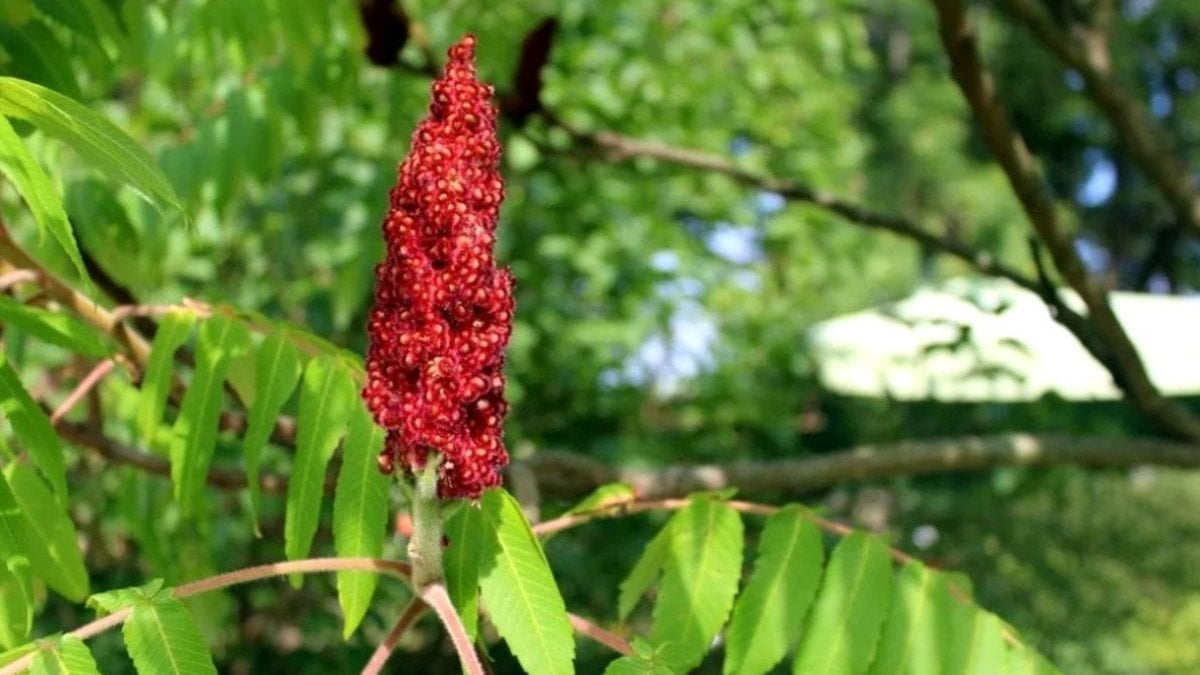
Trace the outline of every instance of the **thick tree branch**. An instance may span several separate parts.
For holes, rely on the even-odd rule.
[[[1043,466],[1066,465],[1106,468],[1152,465],[1182,468],[1200,468],[1200,446],[1166,440],[1143,438],[1126,439],[1020,434],[1008,434],[993,436],[973,436],[867,445],[827,454],[792,459],[724,464],[683,465],[660,469],[612,468],[586,456],[556,452],[541,452],[521,461],[534,471],[543,494],[575,499],[606,483],[619,482],[632,485],[641,500],[683,496],[696,491],[736,487],[747,493],[774,492],[807,493],[850,482],[938,473],[985,470],[1009,466]]]
[[[849,482],[958,471],[977,471],[1009,466],[1045,466],[1068,465],[1101,468],[1117,468],[1144,465],[1200,469],[1200,446],[1151,438],[1105,438],[1056,435],[1004,434],[993,436],[971,436],[869,445],[803,458],[724,464],[681,465],[662,469],[638,469],[611,467],[587,456],[564,452],[544,451],[513,463],[507,473],[520,472],[537,484],[540,494],[565,499],[580,498],[601,485],[617,482],[630,484],[642,499],[678,498],[699,490],[721,489],[733,486],[750,493],[772,492],[807,493]],[[61,422],[55,428],[66,441],[94,450],[103,457],[156,475],[169,476],[170,468],[167,459],[121,445],[85,424]],[[212,467],[206,478],[208,485],[221,489],[242,490],[248,485],[244,471],[229,467]],[[287,477],[266,472],[259,477],[263,493],[286,493]],[[328,493],[336,485],[336,471],[331,471],[324,484]]]
[[[1035,37],[1066,66],[1079,73],[1091,99],[1109,120],[1119,140],[1139,167],[1163,193],[1180,223],[1194,236],[1200,236],[1200,193],[1194,187],[1190,173],[1176,157],[1169,139],[1152,121],[1147,109],[1110,78],[1108,65],[1110,60],[1105,41],[1091,39],[1087,45],[1079,45],[1051,21],[1042,10],[1029,0],[1002,0],[1005,7],[1019,20],[1026,25]]]
[[[986,142],[1004,171],[1026,214],[1058,270],[1082,299],[1089,310],[1088,322],[1099,340],[1080,340],[1112,373],[1116,382],[1143,413],[1171,435],[1194,441],[1200,440],[1200,421],[1185,408],[1161,395],[1152,383],[1136,349],[1114,314],[1104,289],[1087,271],[1075,251],[1072,239],[1059,222],[1055,205],[1048,195],[1033,156],[998,100],[993,82],[982,62],[960,0],[933,0],[939,17],[940,31],[953,76],[972,110]]]

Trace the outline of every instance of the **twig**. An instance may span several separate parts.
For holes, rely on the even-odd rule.
[[[26,269],[14,268],[0,274],[0,292],[5,292],[11,288],[19,284],[36,282],[38,277],[36,272]]]
[[[107,358],[96,365],[79,383],[76,387],[51,414],[50,418],[51,424],[56,424],[77,405],[80,400],[114,369],[117,361],[113,358]]]
[[[407,631],[424,613],[429,608],[420,598],[414,597],[383,640],[378,646],[361,672],[362,675],[378,675],[403,636]]]
[[[1090,98],[1109,120],[1120,142],[1128,151],[1133,160],[1165,196],[1177,218],[1195,236],[1200,236],[1200,194],[1195,190],[1191,174],[1177,158],[1168,138],[1153,122],[1144,105],[1131,96],[1109,77],[1107,50],[1083,49],[1053,23],[1045,13],[1029,0],[1003,0],[1007,9],[1030,29],[1032,34],[1065,65],[1080,74]]]
[[[52,274],[22,250],[10,236],[6,224],[0,219],[0,257],[16,267],[32,271],[36,274],[40,285],[49,296],[88,323],[102,332],[113,337],[131,357],[133,361],[130,366],[137,374],[148,359],[150,352],[150,345],[142,336],[129,326],[113,318],[112,314],[90,298],[75,290]]]
[[[959,259],[986,274],[1007,279],[1024,288],[1036,291],[1036,281],[990,255],[947,237],[940,236],[907,219],[874,211],[795,181],[755,173],[721,156],[694,149],[671,146],[657,142],[634,138],[607,131],[587,132],[572,127],[549,113],[544,113],[554,125],[564,130],[581,145],[599,150],[607,158],[614,161],[629,161],[641,158],[648,158],[687,168],[722,174],[741,184],[760,190],[773,192],[788,200],[813,205],[861,226],[890,232],[942,253]]]
[[[1033,156],[998,100],[993,82],[982,62],[960,0],[932,0],[937,11],[941,36],[954,78],[971,108],[987,143],[1006,175],[1027,216],[1063,278],[1079,293],[1089,311],[1088,320],[1106,351],[1096,357],[1114,369],[1114,378],[1139,410],[1166,431],[1179,438],[1200,442],[1200,420],[1185,408],[1161,395],[1154,386],[1135,347],[1113,312],[1105,289],[1089,275],[1074,248],[1072,239],[1060,224],[1054,204],[1048,196]],[[1091,349],[1095,343],[1084,342]]]
[[[458,614],[451,601],[444,584],[439,581],[426,585],[420,592],[420,597],[427,604],[432,607],[446,629],[457,652],[464,672],[470,675],[483,675],[484,671],[476,652]]]
[[[807,457],[756,462],[680,465],[662,469],[615,468],[578,453],[542,451],[515,463],[532,472],[542,494],[566,499],[578,498],[609,482],[629,484],[642,499],[678,497],[697,491],[723,489],[735,486],[746,492],[810,493],[844,483],[933,473],[986,470],[1006,466],[1048,466],[1065,465],[1106,468],[1152,465],[1180,468],[1200,468],[1200,446],[1155,438],[1123,439],[1016,433],[869,444]],[[55,428],[65,440],[92,449],[105,457],[157,475],[169,476],[169,464],[165,458],[132,449],[107,437],[88,424],[59,422]],[[208,485],[221,489],[244,489],[248,483],[241,469],[212,467],[205,479]],[[287,477],[266,472],[259,477],[264,494],[286,492]],[[333,490],[336,476],[327,475],[326,490]]]
[[[172,595],[179,599],[236,585],[284,575],[320,572],[353,571],[372,571],[409,581],[412,568],[406,563],[392,560],[365,558],[315,558],[302,560],[274,563],[237,570],[181,585],[173,590]],[[131,609],[125,608],[72,630],[66,634],[85,641],[122,624],[130,617]],[[13,675],[26,671],[36,654],[36,650],[0,668],[0,675]]]
[[[625,656],[630,656],[635,653],[630,644],[619,636],[602,628],[582,617],[573,613],[569,613],[568,618],[575,631]]]

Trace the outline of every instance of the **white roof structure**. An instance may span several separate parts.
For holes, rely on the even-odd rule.
[[[913,400],[1029,402],[1051,393],[1068,400],[1103,400],[1121,397],[1109,374],[1052,315],[1038,295],[1003,280],[960,278],[923,290],[895,303],[831,319],[812,327],[809,336],[821,383],[831,391],[847,395]],[[1111,306],[1140,353],[1153,381],[1165,395],[1200,395],[1200,298],[1117,292],[1110,294]],[[1084,305],[1073,292],[1065,292],[1062,298],[1067,305],[1081,311]]]

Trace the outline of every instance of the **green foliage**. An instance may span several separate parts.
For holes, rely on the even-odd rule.
[[[384,444],[384,431],[378,427],[361,401],[356,401],[350,413],[333,505],[333,533],[335,549],[339,556],[377,558],[382,556],[388,521],[388,479],[378,469],[377,459]],[[370,605],[377,583],[377,575],[368,572],[342,571],[337,574],[338,597],[345,618],[343,636],[347,637],[354,632]]]
[[[888,612],[892,572],[886,548],[880,541],[863,533],[855,533],[842,540],[832,553],[824,579],[803,630],[804,637],[793,665],[793,673],[865,673],[873,660],[880,629]]]
[[[653,613],[654,619],[650,642],[655,645],[674,644],[679,651],[673,664],[678,670],[686,672],[698,665],[732,609],[742,566],[743,530],[740,516],[722,501],[708,496],[692,497],[691,504],[673,516],[664,562],[664,571]]]
[[[202,675],[216,672],[210,654],[193,616],[183,604],[163,591],[132,604],[130,617],[123,626],[124,643],[139,673],[161,673],[165,675]]]
[[[324,490],[325,470],[338,443],[344,434],[351,411],[362,407],[356,400],[354,387],[346,373],[332,356],[322,356],[308,361],[301,383],[296,440],[296,454],[288,490],[285,536],[285,549],[289,559],[299,559],[307,555],[317,528]]]
[[[502,490],[491,490],[484,494],[481,503],[485,523],[490,531],[490,545],[479,563],[479,579],[482,600],[491,622],[528,673],[572,673],[575,652],[572,630],[567,618],[564,603],[544,553],[515,499]]]
[[[35,461],[39,470],[50,483],[61,503],[65,503],[67,490],[65,462],[61,445],[46,415],[27,392],[9,363],[8,357],[0,352],[0,410],[12,426],[14,432],[26,450]]]
[[[184,209],[166,177],[140,145],[119,128],[71,98],[31,82],[9,77],[0,77],[0,114],[27,120],[46,133],[63,141],[109,176],[127,184],[144,197],[163,208]]]
[[[50,648],[42,648],[34,659],[30,667],[30,675],[99,675],[98,667],[90,651],[81,639],[68,635],[54,641]]]
[[[727,637],[728,643],[724,671],[727,675],[765,673],[781,661],[800,629],[821,578],[823,552],[819,531],[799,507],[792,505],[769,517],[762,534],[758,555],[753,572],[734,606]]]
[[[179,414],[174,424],[170,449],[171,469],[175,497],[184,516],[196,516],[201,506],[202,491],[217,442],[217,426],[224,398],[222,387],[233,360],[249,347],[249,331],[239,322],[219,314],[202,323],[196,351],[197,357],[195,372],[179,406]]]
[[[463,622],[466,632],[473,638],[477,637],[479,605],[479,578],[482,564],[494,554],[492,548],[494,544],[488,523],[481,509],[464,505],[457,509],[446,522],[445,534],[449,541],[444,556],[444,565],[448,593]]]
[[[21,141],[7,118],[0,114],[0,171],[11,181],[28,205],[42,233],[49,231],[68,256],[81,277],[88,278],[75,238],[60,196],[49,179]]]
[[[273,429],[276,418],[291,395],[299,381],[302,367],[298,351],[289,339],[280,331],[274,331],[266,336],[257,349],[255,359],[254,400],[250,406],[243,450],[245,458],[251,516],[258,534],[258,514],[261,495],[259,480],[262,449],[266,444]]]
[[[15,553],[26,552],[34,572],[54,590],[68,599],[78,602],[88,595],[89,578],[78,543],[78,535],[72,520],[62,507],[62,500],[28,464],[19,461],[9,463],[4,470],[8,490],[0,489],[0,507],[9,537],[17,546]],[[11,518],[15,505],[23,516],[24,529]]]

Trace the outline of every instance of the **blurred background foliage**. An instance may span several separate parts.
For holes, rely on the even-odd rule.
[[[880,211],[902,215],[1032,274],[1027,222],[975,132],[968,110],[947,72],[930,4],[913,0],[686,0],[565,2],[192,0],[5,0],[0,3],[0,73],[32,80],[83,101],[128,131],[155,156],[186,204],[192,223],[158,212],[90,170],[63,145],[18,126],[37,156],[61,183],[76,233],[109,302],[224,302],[301,325],[359,352],[375,263],[383,253],[377,226],[411,131],[426,109],[431,62],[465,31],[479,35],[479,71],[500,93],[507,188],[499,256],[518,278],[518,315],[509,357],[510,446],[518,456],[548,448],[583,453],[615,465],[660,466],[675,462],[752,460],[828,451],[862,442],[1010,430],[1116,435],[1150,432],[1144,420],[1122,404],[910,405],[840,398],[818,387],[804,331],[825,318],[904,297],[920,285],[964,274],[967,267],[897,237],[861,229],[822,210],[746,188],[727,176],[647,160],[615,161],[567,132],[612,132],[729,157],[741,168],[795,180]],[[804,498],[836,515],[892,534],[897,545],[971,575],[981,604],[997,612],[1070,673],[1192,673],[1200,671],[1200,480],[1185,473],[1007,469],[995,472],[844,486]],[[1185,236],[1163,200],[1131,164],[1079,81],[994,2],[979,2],[973,12],[1000,93],[1042,164],[1090,266],[1114,288],[1192,295],[1200,284],[1200,245]],[[170,502],[168,482],[82,454],[73,469],[89,560],[98,588],[125,586],[168,573],[172,582],[281,557],[280,499],[267,499],[265,538],[253,538],[241,494],[212,492],[210,524],[182,522]],[[197,601],[223,672],[341,672],[356,669],[399,609],[402,591],[387,584],[363,630],[346,646],[340,640],[331,580],[314,580],[298,592],[269,584]],[[1107,10],[1116,77],[1170,134],[1190,171],[1200,162],[1200,5],[1192,0],[1042,0],[1046,12],[1064,24]],[[570,605],[611,617],[617,582],[635,559],[651,523],[628,519],[554,538],[548,551]],[[28,247],[69,277],[69,266],[35,230],[9,186],[0,185],[0,211]],[[402,645],[424,672],[452,672],[454,665],[431,622]],[[64,354],[10,338],[5,344],[19,364],[62,365]],[[80,623],[74,608],[44,614],[42,632]],[[115,377],[106,382],[114,406],[130,405],[133,384]],[[96,654],[119,670],[120,641],[105,635]],[[114,413],[109,434],[143,448],[133,429]],[[597,655],[585,646],[580,672],[598,672]],[[237,443],[226,437],[217,457],[236,462]]]

